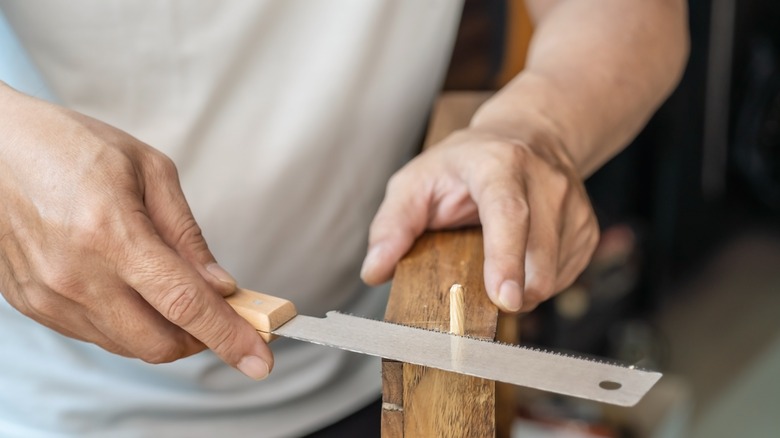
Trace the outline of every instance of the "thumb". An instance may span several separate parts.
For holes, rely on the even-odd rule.
[[[129,223],[137,227],[129,232],[130,240],[120,254],[117,270],[121,278],[165,318],[191,335],[216,353],[222,360],[255,379],[265,378],[273,367],[273,354],[254,328],[229,307],[226,301],[211,289],[217,289],[223,296],[235,291],[235,281],[230,277],[221,279],[213,274],[215,261],[205,242],[183,194],[175,166],[168,157],[149,147],[139,170],[143,203],[144,217]]]
[[[389,280],[393,275],[395,267],[403,255],[407,253],[416,239],[422,234],[428,223],[427,191],[419,189],[421,185],[411,177],[406,176],[399,172],[393,176],[388,184],[385,198],[379,208],[370,226],[368,251],[361,270],[361,277],[368,285],[377,285]]]
[[[170,159],[158,152],[151,165],[145,167],[144,201],[149,219],[163,241],[183,258],[192,264],[204,279],[223,296],[228,296],[235,291],[236,281],[228,272],[217,263],[207,244],[186,200],[180,184],[176,167]]]

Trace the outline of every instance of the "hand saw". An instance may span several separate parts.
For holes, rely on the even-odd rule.
[[[622,406],[634,406],[661,377],[661,373],[552,352],[510,345],[441,332],[368,319],[332,311],[323,319],[298,314],[293,303],[284,299],[244,289],[239,289],[226,300],[241,316],[252,324],[267,342],[280,336],[360,353],[508,383]]]

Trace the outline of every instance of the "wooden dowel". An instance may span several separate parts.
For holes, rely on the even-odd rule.
[[[465,335],[465,321],[464,298],[464,290],[462,285],[456,283],[451,286],[450,291],[450,333],[460,335]]]

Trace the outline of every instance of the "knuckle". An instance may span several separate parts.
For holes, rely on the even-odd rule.
[[[526,189],[525,172],[511,166],[506,166],[506,161],[498,157],[493,157],[486,163],[480,163],[480,168],[475,181],[481,192],[492,208],[502,209],[502,212],[511,213],[515,211],[527,214],[528,208]]]
[[[171,287],[168,291],[163,294],[162,313],[168,320],[181,327],[187,326],[191,324],[202,315],[204,309],[203,302],[198,289],[193,284],[182,283]]]
[[[490,146],[496,153],[496,158],[500,164],[504,165],[508,163],[513,167],[524,167],[533,159],[534,155],[529,147],[524,143],[515,143],[496,141]]]
[[[149,164],[154,171],[164,179],[178,179],[178,171],[174,161],[166,155],[156,150],[150,150],[147,158]]]
[[[121,356],[135,358],[133,354],[121,345],[116,342],[112,340],[107,338],[98,339],[94,339],[84,338],[85,341],[94,343],[110,353],[116,354]]]
[[[113,220],[109,215],[110,208],[106,208],[105,204],[99,200],[95,199],[92,203],[79,210],[79,212],[67,226],[67,231],[71,241],[78,246],[82,248],[90,246],[94,244],[98,241],[101,234]]]
[[[495,176],[496,172],[512,174],[516,174],[522,171],[527,165],[529,158],[528,150],[522,145],[517,145],[495,140],[489,140],[479,146],[485,152],[480,158],[478,164],[479,169],[485,177]]]
[[[184,350],[183,343],[167,338],[162,338],[152,343],[137,355],[139,359],[151,364],[159,364],[172,362],[184,356]]]
[[[51,295],[40,289],[36,289],[28,290],[24,297],[24,305],[20,307],[20,311],[27,316],[34,318],[38,318],[43,317],[47,319],[58,314],[61,310],[54,299],[52,299]]]
[[[388,179],[387,186],[387,191],[390,192],[396,189],[400,185],[402,185],[403,178],[403,172],[399,170],[391,175],[392,176]]]
[[[491,203],[490,207],[495,213],[504,217],[511,218],[518,220],[527,220],[530,216],[530,207],[528,201],[523,197],[506,192],[506,193],[500,195],[496,195]]]
[[[564,173],[557,170],[551,170],[548,174],[544,182],[545,186],[548,190],[548,193],[552,194],[557,198],[562,201],[569,198],[574,191],[573,189],[573,185],[569,176]]]
[[[579,228],[577,234],[575,251],[580,251],[588,256],[590,256],[596,249],[600,240],[600,231],[597,220],[592,215],[587,218]]]
[[[386,187],[386,197],[396,193],[404,193],[411,183],[414,178],[411,171],[413,163],[410,163],[396,172],[389,178]]]
[[[78,301],[78,297],[85,288],[85,282],[76,264],[80,261],[69,256],[61,256],[47,261],[45,268],[38,270],[38,281],[50,290],[68,298]]]
[[[600,240],[600,232],[597,225],[592,228],[593,232],[588,233],[586,244],[587,249],[591,254],[596,248]]]
[[[123,251],[127,247],[118,242],[127,242],[132,240],[131,223],[132,215],[122,218],[116,215],[115,206],[105,202],[98,202],[83,210],[67,227],[64,233],[67,237],[67,242],[56,255],[61,259],[53,263],[59,266],[59,273],[64,274],[77,271],[85,256],[95,256],[99,258],[109,258],[113,254]]]
[[[186,215],[183,219],[183,221],[177,228],[179,232],[174,243],[177,247],[182,245],[189,246],[205,246],[205,241],[203,235],[202,230],[195,220],[191,215]]]

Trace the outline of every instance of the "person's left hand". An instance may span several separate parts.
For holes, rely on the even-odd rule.
[[[472,127],[455,133],[418,156],[395,174],[388,183],[386,195],[371,225],[368,252],[360,275],[367,284],[378,284],[390,279],[399,260],[411,247],[415,239],[426,230],[447,229],[482,223],[485,259],[484,269],[486,290],[491,300],[501,309],[508,312],[528,311],[571,284],[586,266],[598,242],[599,228],[581,178],[561,145],[538,139],[527,141],[507,137],[486,129]]]

